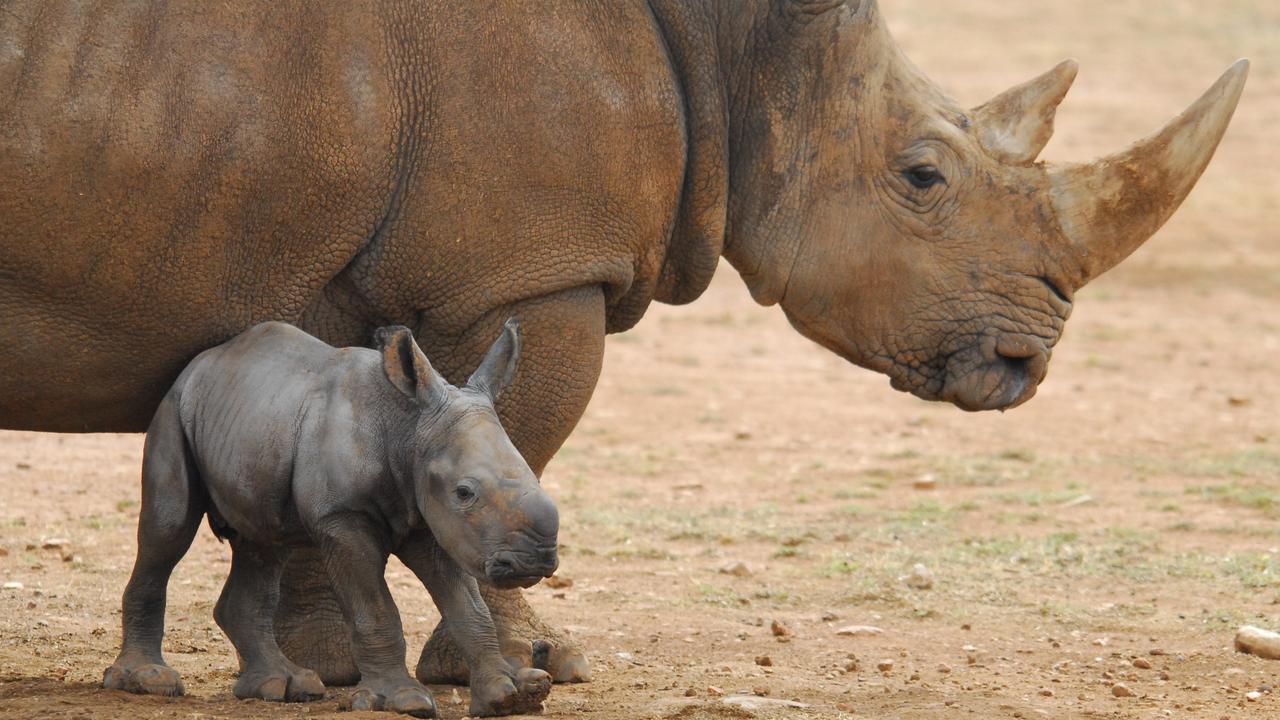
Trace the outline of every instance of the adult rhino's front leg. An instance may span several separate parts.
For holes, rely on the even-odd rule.
[[[433,336],[431,327],[417,328],[417,335],[433,364],[453,382],[464,382],[508,317],[517,313],[522,319],[522,359],[514,385],[500,398],[499,410],[508,433],[534,471],[539,474],[577,424],[593,392],[601,368],[605,333],[605,310],[602,290],[596,285],[529,300],[492,312],[459,340]],[[275,625],[279,646],[294,663],[317,672],[326,685],[354,685],[360,677],[350,650],[350,633],[315,551],[294,551],[284,573]],[[536,665],[550,673],[557,683],[589,680],[589,667],[583,654],[562,632],[545,624],[531,609],[519,591],[502,591],[481,585],[481,591],[495,623],[503,655],[525,666]],[[467,665],[448,633],[438,626],[423,651],[415,673],[422,682],[467,682]],[[546,641],[539,644],[538,663],[534,663],[533,642]]]

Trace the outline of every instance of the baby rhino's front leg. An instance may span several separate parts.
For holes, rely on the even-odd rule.
[[[460,649],[469,668],[471,696],[469,715],[476,716],[521,714],[539,712],[551,689],[552,679],[546,672],[533,668],[512,669],[500,653],[494,623],[482,598],[475,580],[454,562],[425,530],[412,535],[395,554],[415,573],[428,589],[456,646]]]

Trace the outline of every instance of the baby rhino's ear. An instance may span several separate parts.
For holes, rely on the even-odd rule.
[[[481,364],[468,380],[467,386],[486,393],[495,402],[510,384],[515,375],[519,360],[521,347],[520,321],[518,317],[511,317],[505,324],[499,337],[490,348]]]
[[[384,370],[387,378],[395,388],[408,397],[424,405],[429,406],[439,402],[445,397],[447,381],[435,371],[415,341],[410,330],[402,326],[390,326],[377,329],[375,333],[375,345],[382,354]]]

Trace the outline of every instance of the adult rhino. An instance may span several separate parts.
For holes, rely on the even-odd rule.
[[[722,255],[742,274],[756,302],[780,305],[799,332],[855,363],[887,374],[896,388],[972,410],[1009,408],[1033,396],[1080,287],[1127,256],[1169,217],[1197,180],[1224,132],[1245,82],[1247,62],[1237,63],[1184,113],[1147,140],[1089,165],[1053,166],[1035,162],[1077,68],[1069,61],[973,110],[957,106],[899,52],[873,0],[672,0],[485,4],[382,1],[357,3],[6,3],[0,27],[0,427],[58,431],[141,431],[170,383],[192,356],[263,320],[287,320],[333,344],[364,344],[378,325],[409,324],[449,380],[460,382],[511,314],[525,321],[525,360],[500,409],[518,447],[539,473],[577,423],[599,374],[605,335],[632,327],[652,300],[681,304],[699,297]],[[331,683],[355,679],[340,618],[311,557],[292,558],[276,630],[287,653]],[[530,663],[530,638],[550,637],[555,647],[540,658],[560,681],[586,678],[584,657],[539,621],[517,593],[487,594],[508,655]],[[460,676],[458,656],[438,631],[424,651],[418,674],[429,681]]]

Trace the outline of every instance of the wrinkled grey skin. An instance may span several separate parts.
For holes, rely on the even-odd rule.
[[[479,593],[476,577],[501,588],[528,587],[557,569],[558,511],[501,426],[492,404],[513,378],[519,358],[519,327],[513,318],[464,387],[451,386],[432,368],[406,327],[381,328],[377,334],[378,351],[359,348],[336,349],[285,323],[266,322],[195,358],[166,395],[147,433],[137,560],[123,600],[124,648],[104,676],[104,687],[151,694],[181,695],[182,682],[161,656],[166,587],[170,572],[189,546],[205,512],[215,533],[233,545],[232,569],[214,615],[236,648],[241,664],[235,695],[281,701],[304,701],[324,696],[320,676],[289,661],[277,646],[273,626],[281,573],[290,547],[317,546],[344,615],[351,624],[354,655],[362,680],[349,703],[353,709],[397,711],[420,717],[434,717],[436,707],[428,690],[408,675],[400,617],[382,576],[389,552],[397,555],[427,586],[455,643],[466,655],[472,682],[471,716],[537,711],[550,690],[551,676],[532,667],[515,671],[500,654],[494,623]]]

